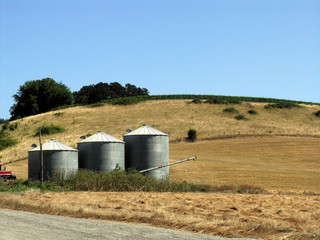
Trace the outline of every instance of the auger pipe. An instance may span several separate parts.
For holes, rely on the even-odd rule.
[[[141,173],[147,172],[158,169],[165,167],[169,167],[168,166],[184,162],[192,160],[196,160],[198,158],[195,156],[193,157],[192,157],[185,159],[181,160],[171,163],[166,164],[151,168],[139,171]]]

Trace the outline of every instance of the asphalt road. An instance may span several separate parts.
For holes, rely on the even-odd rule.
[[[12,240],[29,239],[53,239],[57,240],[70,239],[134,239],[140,240],[155,239],[159,240],[176,239],[194,240],[207,239],[221,240],[225,238],[196,234],[188,233],[180,231],[166,229],[147,226],[95,220],[81,219],[67,217],[47,215],[25,212],[0,209],[0,239]],[[240,238],[233,238],[233,240],[238,239]]]

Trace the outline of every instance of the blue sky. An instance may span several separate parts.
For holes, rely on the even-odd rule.
[[[204,94],[264,97],[320,102],[320,1],[316,0],[156,0],[16,0],[0,0],[0,101],[1,105],[0,118],[10,118],[9,109],[14,103],[12,96],[25,81],[49,77],[68,86],[71,91],[78,91],[82,86],[102,82],[118,82],[122,84],[130,83],[148,89],[152,95],[161,94]]]

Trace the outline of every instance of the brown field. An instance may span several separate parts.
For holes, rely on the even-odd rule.
[[[193,143],[179,143],[170,145],[170,155],[172,160],[177,160],[189,156],[197,155],[198,160],[176,165],[170,167],[170,172],[171,180],[176,181],[185,181],[189,182],[213,185],[250,185],[263,188],[271,192],[286,192],[293,191],[297,192],[310,191],[320,193],[320,138],[286,137],[263,137],[257,138],[253,137],[251,138],[241,138],[222,140],[204,141]]]
[[[320,196],[286,195],[262,195],[203,193],[152,193],[132,192],[128,193],[100,192],[75,192],[53,193],[43,193],[35,191],[29,191],[24,193],[14,194],[0,193],[0,208],[6,208],[58,215],[107,220],[122,221],[149,224],[155,226],[164,227],[205,234],[233,237],[253,236],[265,239],[320,239]]]
[[[43,142],[53,138],[75,148],[80,136],[95,133],[100,130],[121,139],[127,128],[135,129],[146,123],[170,135],[170,162],[197,155],[199,159],[170,167],[170,180],[218,186],[229,185],[247,185],[265,189],[272,194],[247,195],[243,194],[183,193],[98,193],[92,192],[50,193],[30,192],[15,194],[1,194],[0,208],[16,209],[62,215],[144,223],[202,233],[226,236],[255,236],[268,239],[319,239],[320,213],[320,133],[320,119],[311,114],[320,110],[320,106],[304,106],[298,109],[284,110],[266,110],[263,103],[244,103],[240,105],[224,105],[190,104],[184,100],[165,100],[161,101],[149,101],[130,106],[114,106],[106,105],[98,108],[78,107],[37,115],[18,120],[18,129],[9,133],[20,142],[17,145],[0,152],[0,162],[8,163],[8,167],[19,178],[27,178],[27,151],[31,149],[31,145],[39,140],[33,136],[38,126],[54,124],[66,128],[65,132],[44,137]],[[250,121],[239,121],[234,119],[235,114],[223,113],[225,107],[234,107]],[[190,127],[196,129],[198,134],[198,141],[192,143],[184,141]],[[246,112],[253,108],[260,114],[251,116]],[[58,112],[63,114],[54,115]]]

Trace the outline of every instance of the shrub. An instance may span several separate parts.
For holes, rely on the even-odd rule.
[[[201,99],[197,98],[195,98],[190,102],[196,104],[201,104],[202,103]]]
[[[190,129],[187,134],[188,134],[188,139],[191,141],[195,141],[197,137],[197,133],[196,130],[192,129]]]
[[[231,185],[218,186],[202,185],[191,184],[184,181],[182,182],[171,182],[168,180],[158,180],[141,174],[135,170],[130,170],[126,171],[122,170],[117,170],[107,173],[97,172],[89,170],[80,170],[70,174],[65,178],[60,174],[54,174],[49,180],[44,182],[41,189],[40,181],[24,180],[19,179],[13,182],[9,182],[6,184],[0,181],[0,192],[5,191],[15,192],[18,191],[23,191],[31,189],[40,189],[47,191],[106,191],[119,192],[128,191],[151,192],[223,192],[234,193],[267,194],[268,192],[261,188],[248,185],[235,186]]]
[[[91,108],[92,108],[104,106],[105,104],[106,103],[98,102],[100,103],[96,103],[89,105],[87,106]]]
[[[49,111],[54,111],[61,110],[69,108],[79,106],[83,106],[79,104],[71,104],[69,105],[64,105],[50,109]]]
[[[238,112],[235,108],[231,107],[232,108],[226,108],[222,111],[224,112],[231,113],[238,113]]]
[[[9,127],[9,121],[5,121],[2,126],[2,130],[7,130]]]
[[[65,114],[62,112],[58,112],[53,114],[56,116],[61,116]]]
[[[0,137],[0,151],[3,150],[8,147],[15,145],[17,142],[17,141],[10,138],[9,137],[3,138]]]
[[[320,118],[320,110],[316,112],[315,111],[314,115]]]
[[[240,104],[241,102],[235,99],[231,98],[214,97],[212,97],[207,99],[206,103],[213,104]]]
[[[234,119],[241,120],[247,121],[248,119],[243,115],[238,115],[234,117],[236,118]]]
[[[11,131],[15,131],[13,130],[17,129],[18,125],[17,121],[16,123],[12,124],[9,125],[9,130]]]
[[[127,105],[136,104],[138,103],[146,100],[148,96],[135,96],[133,97],[125,97],[112,99],[104,101],[102,102],[116,105]]]
[[[265,108],[266,109],[285,109],[300,108],[300,107],[297,103],[287,102],[278,102],[280,103],[275,103],[266,105]]]
[[[252,115],[257,115],[258,113],[254,110],[252,109],[247,112]]]
[[[10,136],[3,130],[1,130],[0,133],[0,151],[4,150],[6,148],[14,145],[17,144],[17,141],[10,138]]]
[[[107,173],[96,172],[89,170],[79,170],[78,172],[69,175],[66,179],[61,177],[61,175],[54,175],[50,180],[53,184],[48,185],[47,190],[54,190],[83,191],[112,191],[116,192],[125,191],[143,191],[147,192],[151,191],[158,192],[188,192],[192,191],[196,192],[202,191],[202,188],[196,185],[185,183],[187,182],[176,183],[165,180],[159,180],[145,176],[134,170],[122,171],[124,170],[117,170]]]
[[[52,125],[48,126],[42,126],[41,129],[41,134],[44,135],[49,135],[58,133],[66,131],[65,130],[65,129],[61,127]],[[39,130],[38,128],[34,136],[39,136]]]

